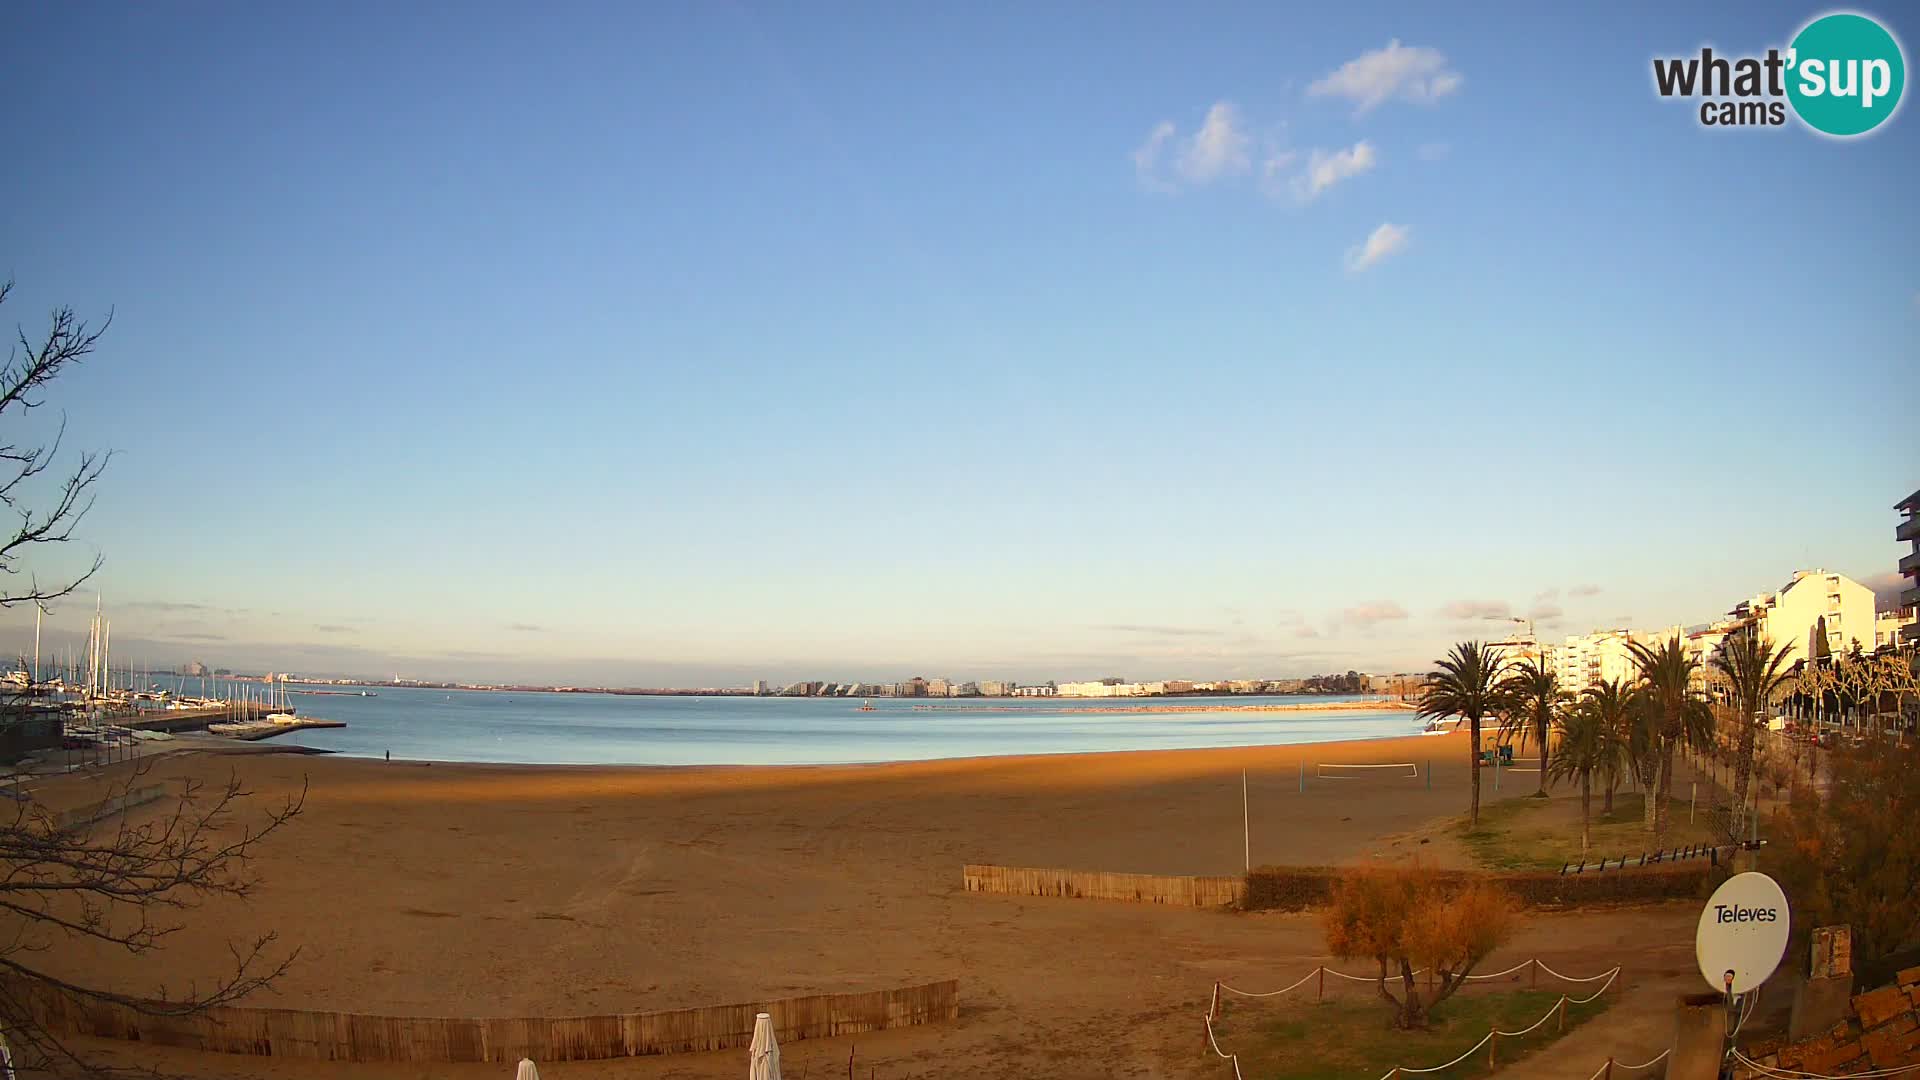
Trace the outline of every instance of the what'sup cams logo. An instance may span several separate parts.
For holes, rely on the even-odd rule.
[[[1661,98],[1699,99],[1698,122],[1705,127],[1778,127],[1787,124],[1788,109],[1810,128],[1827,136],[1844,138],[1863,135],[1881,126],[1897,112],[1904,90],[1905,58],[1898,40],[1876,20],[1860,14],[1841,12],[1820,16],[1801,28],[1784,51],[1770,47],[1764,56],[1726,57],[1704,47],[1697,56],[1655,58],[1652,62],[1655,89]]]

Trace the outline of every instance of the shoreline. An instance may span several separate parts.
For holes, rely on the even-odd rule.
[[[1078,706],[1068,711],[1076,714],[1196,713],[1371,712],[1417,712],[1417,705],[1395,699],[1370,700],[1306,703],[1232,705],[1142,705]],[[911,710],[925,712],[989,712],[1029,713],[1042,711],[1046,706],[913,704]],[[1097,701],[1108,699],[1072,697],[1032,698],[1036,701]]]
[[[828,780],[872,779],[884,773],[972,774],[1000,769],[1079,769],[1129,765],[1194,765],[1196,775],[1220,768],[1281,763],[1294,766],[1317,755],[1321,764],[1346,764],[1375,761],[1388,746],[1404,743],[1408,751],[1419,749],[1418,762],[1459,755],[1456,750],[1438,751],[1466,738],[1463,729],[1434,733],[1415,732],[1346,739],[1188,747],[1160,747],[1102,750],[1032,751],[1012,753],[858,761],[791,763],[729,763],[539,762],[383,757],[292,745],[244,744],[254,753],[320,754],[330,761],[444,769],[443,775],[466,772],[593,774],[648,776],[695,776],[715,773],[739,778],[756,774],[821,776],[835,772],[850,774]],[[194,747],[183,752],[217,754],[215,747]],[[1211,758],[1231,758],[1216,767]]]

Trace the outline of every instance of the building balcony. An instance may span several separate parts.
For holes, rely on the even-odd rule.
[[[1920,541],[1920,514],[1906,518],[1896,528],[1896,541]]]
[[[1900,560],[1898,564],[1899,572],[1904,576],[1912,576],[1920,573],[1920,550],[1916,550]]]
[[[1920,588],[1908,588],[1901,594],[1899,603],[1903,609],[1914,608],[1920,608]]]

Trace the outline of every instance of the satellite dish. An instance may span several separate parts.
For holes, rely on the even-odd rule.
[[[1790,909],[1781,887],[1768,876],[1754,871],[1735,875],[1715,890],[1702,912],[1696,935],[1696,955],[1702,975],[1714,990],[1737,995],[1757,988],[1773,974],[1785,952],[1789,937]]]

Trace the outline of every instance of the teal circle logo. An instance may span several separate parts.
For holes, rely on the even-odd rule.
[[[1834,13],[1819,18],[1805,26],[1793,40],[1789,49],[1787,94],[1796,113],[1810,127],[1829,136],[1850,137],[1868,133],[1892,116],[1899,106],[1904,86],[1904,56],[1899,44],[1889,32],[1873,19],[1853,13]]]

